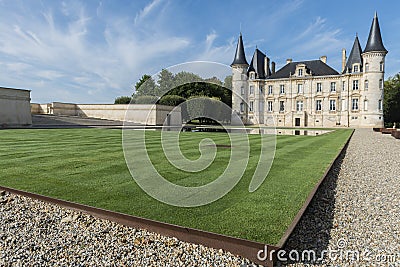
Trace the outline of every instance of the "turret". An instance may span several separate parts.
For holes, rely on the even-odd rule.
[[[377,13],[375,13],[370,30],[368,40],[362,56],[364,67],[363,80],[364,86],[363,102],[367,104],[364,110],[365,118],[368,124],[374,127],[383,127],[384,123],[383,118],[383,110],[382,106],[384,94],[383,88],[384,84],[385,56],[388,52],[383,44]]]
[[[231,65],[232,69],[232,110],[241,117],[244,123],[247,123],[247,101],[248,81],[247,70],[249,65],[246,60],[242,36],[241,32],[240,34],[237,45],[234,59]],[[236,122],[231,121],[235,124]]]
[[[357,34],[356,36],[353,45],[353,46],[346,64],[343,73],[355,73],[360,72],[362,71],[363,63],[362,57],[361,55],[362,51]]]
[[[376,12],[371,26],[371,27],[368,39],[367,44],[364,50],[364,53],[369,52],[378,52],[376,51],[383,52],[388,52],[384,46],[382,40],[380,28],[377,14]]]

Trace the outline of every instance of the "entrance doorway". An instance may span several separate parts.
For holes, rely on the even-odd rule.
[[[295,118],[295,126],[300,126],[300,118]]]

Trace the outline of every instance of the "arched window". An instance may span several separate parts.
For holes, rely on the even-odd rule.
[[[365,65],[365,72],[368,72],[369,70],[369,65],[367,62]]]
[[[240,112],[244,112],[244,103],[242,103],[244,102],[240,103]]]
[[[365,80],[364,85],[364,90],[368,90],[368,80]]]

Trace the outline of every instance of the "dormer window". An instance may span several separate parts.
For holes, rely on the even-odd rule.
[[[298,69],[298,75],[299,77],[303,76],[303,69]]]
[[[354,65],[353,68],[353,72],[359,72],[359,66],[358,65]]]
[[[256,73],[252,72],[250,74],[250,79],[255,79],[255,74]]]
[[[297,77],[302,77],[306,75],[307,75],[306,72],[306,65],[302,63],[296,65],[296,69],[294,73],[295,77],[297,74]]]

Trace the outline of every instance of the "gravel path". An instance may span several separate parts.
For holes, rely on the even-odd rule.
[[[152,266],[252,266],[248,260],[239,257],[223,251],[180,241],[175,238],[170,238],[146,231],[127,227],[105,220],[97,219],[92,216],[21,196],[0,192],[0,255],[0,266]]]
[[[286,258],[293,249],[298,250],[300,261],[303,253],[305,260],[308,254],[303,250],[316,250],[317,259],[313,266],[400,266],[400,142],[389,135],[384,135],[374,132],[370,129],[357,129],[350,142],[344,157],[329,176],[299,224],[286,246]],[[318,261],[322,250],[326,250],[324,261]],[[306,264],[292,263],[287,266],[303,266]],[[292,258],[296,258],[296,253],[292,252]]]

